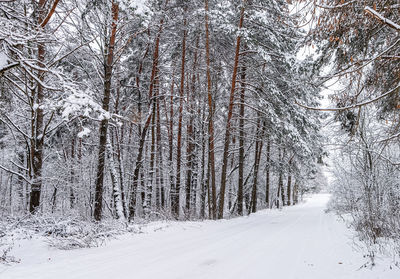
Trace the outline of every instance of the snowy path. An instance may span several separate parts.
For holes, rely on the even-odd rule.
[[[360,253],[353,250],[351,243],[351,232],[331,214],[325,214],[324,210],[330,195],[319,194],[315,196],[306,203],[280,211],[263,211],[248,217],[212,222],[171,223],[169,227],[155,232],[126,236],[103,247],[70,251],[60,251],[27,241],[23,246],[14,250],[23,263],[8,267],[0,266],[0,279],[28,278],[32,279],[61,278],[75,279],[82,278],[87,279],[164,278],[180,278],[184,279],[199,278],[244,278],[321,279],[357,279],[381,278],[383,279],[400,278],[400,268],[389,269],[390,262],[381,262],[374,270],[365,269],[357,270],[365,261]]]

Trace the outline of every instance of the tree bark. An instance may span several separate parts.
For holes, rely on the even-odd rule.
[[[193,139],[193,134],[194,136],[193,129],[192,106],[190,96],[190,90],[187,90],[187,100],[188,106],[187,104],[189,115],[189,119],[187,125],[187,141],[186,146],[187,144],[186,155],[186,186],[185,184],[186,192],[186,211],[187,217],[191,218],[190,217],[191,203],[192,188],[193,162],[193,146],[194,148]]]
[[[30,156],[31,160],[31,166],[33,182],[31,186],[30,199],[30,204],[29,209],[31,213],[35,213],[40,205],[41,192],[42,186],[43,151],[44,145],[44,112],[42,107],[44,100],[44,90],[42,83],[44,80],[44,71],[38,69],[38,78],[40,81],[37,85],[37,90],[32,92],[32,99],[36,101],[36,111],[32,111],[33,116],[31,123],[32,134],[33,136],[31,142],[31,152]],[[39,0],[38,7],[38,17],[37,21],[39,28],[43,30],[54,13],[58,3],[58,0],[54,1],[51,10],[46,14],[46,0]],[[37,57],[39,68],[45,68],[44,62],[45,56],[45,44],[41,41],[38,45]]]
[[[180,204],[181,167],[182,142],[182,133],[183,111],[184,85],[185,85],[185,73],[186,51],[186,45],[187,29],[186,31],[187,24],[187,20],[185,16],[184,23],[184,27],[182,43],[181,79],[180,82],[180,95],[178,115],[178,123],[177,146],[177,160],[176,181],[175,188],[172,194],[172,213],[175,218],[179,218]]]
[[[157,201],[158,199],[160,204],[161,209],[164,209],[165,205],[165,191],[164,187],[163,168],[163,160],[162,147],[161,140],[162,142],[161,133],[161,128],[160,109],[161,109],[160,105],[160,101],[159,96],[156,100],[156,131],[157,153],[157,163],[158,167],[156,169],[156,178],[159,182],[160,189],[159,190],[159,197],[157,197]],[[157,77],[157,85],[159,84],[158,79]],[[159,90],[159,88],[156,89]]]
[[[125,221],[125,216],[123,206],[122,194],[122,190],[118,182],[118,177],[115,163],[114,158],[114,154],[112,145],[109,139],[108,138],[107,143],[108,155],[110,167],[110,172],[112,185],[113,193],[114,209],[115,207],[116,216],[118,220]]]
[[[261,136],[261,131],[260,124],[261,120],[259,119],[258,118],[256,137],[255,153],[254,166],[253,186],[252,191],[251,211],[254,213],[257,211],[257,192],[258,174],[261,155],[262,150],[263,146],[263,143],[261,139],[262,135]]]
[[[298,183],[296,180],[294,184],[294,190],[293,188],[294,193],[293,194],[293,203],[295,206],[298,202]]]
[[[196,48],[193,65],[192,73],[191,86],[191,91],[188,87],[187,94],[187,105],[189,117],[187,124],[187,145],[186,156],[187,160],[186,181],[186,213],[188,218],[192,217],[191,216],[191,211],[193,208],[193,197],[195,196],[194,187],[194,179],[196,170],[194,169],[195,163],[196,158],[194,157],[195,147],[194,115],[195,112],[194,107],[196,87],[196,70],[198,59],[198,54],[197,50],[199,45],[199,41],[197,38]]]
[[[173,70],[172,77],[170,97],[170,107],[169,114],[170,112],[169,121],[168,137],[169,147],[169,155],[168,159],[169,163],[169,176],[170,188],[171,194],[170,192],[171,206],[174,198],[173,193],[175,191],[174,174],[173,153],[173,137],[174,133],[173,129],[174,111],[174,106],[173,108],[174,100],[174,93],[175,73]]]
[[[200,124],[201,130],[201,148],[202,152],[201,159],[201,172],[200,185],[201,189],[200,196],[200,218],[203,219],[205,218],[205,214],[206,204],[205,204],[207,193],[206,172],[206,171],[208,167],[206,169],[206,162],[205,158],[206,154],[206,144],[205,127],[204,123],[206,123],[205,106],[205,101],[203,104],[203,109],[201,125]]]
[[[156,142],[155,133],[155,129],[156,107],[156,103],[157,102],[153,101],[153,104],[151,120],[151,135],[150,158],[150,169],[148,175],[148,179],[145,192],[145,198],[143,202],[144,215],[147,217],[150,213],[151,209],[152,196],[153,190],[153,186],[155,175],[155,146]],[[156,100],[158,98],[157,93],[157,89],[155,90],[156,94],[155,93],[154,97]],[[157,77],[157,72],[156,75]]]
[[[117,148],[117,157],[118,165],[120,189],[121,189],[121,196],[123,205],[124,215],[126,219],[128,216],[128,210],[125,192],[124,189],[125,182],[124,175],[125,174],[123,160],[123,151],[121,145],[123,141],[123,136],[122,132],[124,128],[125,127],[121,127],[121,136],[120,138],[118,129],[115,129],[116,140]]]
[[[100,136],[99,145],[97,171],[95,183],[94,219],[97,221],[100,221],[102,217],[103,189],[104,180],[105,158],[105,154],[107,142],[108,127],[109,121],[108,116],[103,118],[100,125],[99,132]],[[112,4],[112,19],[113,19],[110,36],[108,47],[108,52],[107,57],[105,62],[104,85],[104,95],[103,100],[102,107],[105,112],[109,112],[109,107],[111,91],[111,84],[113,64],[114,49],[116,37],[117,27],[117,23],[119,11],[119,7],[118,3],[114,2]]]
[[[231,87],[230,98],[228,108],[228,114],[225,131],[224,146],[221,177],[221,182],[219,202],[219,208],[218,219],[222,219],[224,214],[224,207],[225,195],[226,181],[228,160],[229,152],[231,128],[231,121],[233,113],[234,101],[235,94],[236,88],[237,75],[239,62],[239,57],[241,40],[242,39],[240,32],[237,37],[236,46],[235,58],[232,77],[232,83]],[[246,0],[242,0],[242,5],[240,19],[238,29],[241,30],[243,26],[245,12],[245,8]]]
[[[76,140],[75,135],[74,135],[71,141],[71,153],[70,172],[70,196],[70,207],[73,208],[74,208],[76,200],[76,197],[74,192],[75,180],[75,150]]]
[[[267,145],[266,164],[266,185],[265,196],[265,200],[267,208],[270,207],[270,170],[271,152],[271,142],[269,137],[267,141]]]
[[[245,105],[244,107],[245,97],[245,92],[246,68],[242,66],[241,81],[240,107],[239,118],[239,166],[238,164],[239,169],[238,185],[237,212],[239,215],[243,215],[243,194],[244,172],[245,151],[244,148],[245,142],[244,121]]]
[[[142,167],[143,163],[142,161],[144,146],[146,139],[148,129],[150,125],[153,114],[152,103],[153,105],[153,93],[154,87],[156,80],[156,76],[158,72],[159,52],[160,39],[164,21],[164,17],[160,21],[159,29],[156,38],[155,43],[155,47],[153,57],[152,70],[149,89],[149,98],[150,102],[149,109],[149,113],[145,122],[142,130],[140,136],[139,143],[139,147],[133,177],[133,181],[131,189],[131,195],[129,203],[129,219],[133,220],[135,215],[136,207],[136,203],[138,183],[140,175],[140,171]]]
[[[292,157],[289,161],[288,179],[287,182],[287,206],[290,206],[292,202],[292,190],[291,188],[292,184],[292,180],[291,167],[293,159],[293,155]]]
[[[214,121],[213,123],[214,115],[214,104],[212,94],[212,82],[211,78],[210,55],[209,24],[209,20],[208,15],[209,11],[208,0],[205,0],[205,23],[206,43],[205,41],[206,49],[207,79],[208,107],[209,111],[208,119],[209,147],[209,160],[208,168],[210,168],[210,172],[209,175],[211,179],[211,201],[210,199],[210,195],[208,200],[209,204],[209,209],[211,208],[211,214],[210,218],[216,219],[217,211],[216,186],[215,156],[214,139]],[[208,188],[209,188],[210,182],[208,178],[207,181]]]

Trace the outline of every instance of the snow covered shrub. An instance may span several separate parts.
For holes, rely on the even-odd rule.
[[[116,235],[124,232],[125,228],[121,223],[114,222],[106,223],[95,223],[74,219],[70,219],[62,222],[51,224],[54,226],[49,226],[45,233],[45,234],[49,236],[48,243],[52,246],[61,249],[69,249],[82,248],[97,247],[103,245],[107,240],[112,238]]]
[[[115,221],[105,221],[101,223],[94,223],[77,216],[64,216],[46,215],[42,216],[28,215],[24,217],[4,218],[0,221],[0,253],[2,246],[2,239],[8,240],[3,243],[5,257],[11,249],[8,249],[14,239],[28,239],[35,235],[41,237],[45,237],[50,246],[60,249],[70,249],[96,247],[104,244],[107,240],[112,238],[127,231],[126,224]]]
[[[350,225],[358,234],[359,238],[365,245],[372,259],[377,252],[384,252],[400,254],[400,187],[398,179],[400,172],[398,165],[394,163],[399,161],[400,148],[395,144],[387,144],[382,141],[376,121],[368,121],[362,118],[358,133],[349,141],[335,160],[335,181],[333,185],[333,200],[329,206],[341,215],[350,216]]]
[[[0,240],[0,263],[10,264],[13,263],[19,263],[20,261],[20,260],[9,254],[13,247],[12,245],[7,245],[3,244]]]
[[[8,231],[7,225],[6,227],[5,223],[0,221],[0,263],[7,264],[13,263],[17,263],[20,261],[19,260],[12,256],[10,253],[14,245],[12,238],[11,239],[7,233]]]

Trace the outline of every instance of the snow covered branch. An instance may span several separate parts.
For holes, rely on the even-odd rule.
[[[365,106],[375,102],[379,100],[392,94],[397,93],[399,88],[400,88],[400,84],[398,86],[375,98],[361,102],[359,103],[344,107],[330,108],[322,108],[312,107],[299,103],[296,99],[295,103],[300,106],[307,109],[321,111],[329,112],[330,111],[343,111],[357,108]]]
[[[350,6],[348,5],[358,2],[354,0],[352,1],[341,4],[333,6],[329,6],[325,5],[316,4],[317,7],[324,9],[332,9],[343,8],[348,6]]]
[[[365,7],[364,11],[368,14],[376,18],[380,21],[384,23],[393,29],[397,30],[395,31],[400,31],[400,25],[397,24],[391,20],[386,18],[375,10],[369,7]]]
[[[8,64],[4,66],[0,67],[0,75],[1,75],[7,71],[19,65],[19,62],[13,62],[15,63]]]
[[[1,165],[0,164],[0,169],[3,169],[5,171],[15,175],[20,178],[27,182],[28,184],[32,184],[32,182],[24,176],[23,175],[19,173],[9,169]]]

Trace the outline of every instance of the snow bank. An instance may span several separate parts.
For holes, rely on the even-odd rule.
[[[0,274],[5,278],[25,278],[36,279],[64,278],[85,279],[90,278],[103,279],[116,278],[120,279],[137,278],[192,278],[248,278],[317,279],[400,279],[400,269],[396,267],[393,259],[380,258],[374,268],[365,267],[368,260],[363,257],[363,250],[354,250],[354,234],[334,215],[325,213],[326,204],[330,196],[326,194],[308,199],[306,203],[282,210],[269,210],[261,211],[253,215],[229,220],[197,222],[156,222],[148,224],[137,224],[131,227],[135,234],[124,234],[104,246],[88,249],[61,251],[45,245],[42,239],[25,240],[14,246],[13,254],[20,259],[22,263],[9,266],[0,266]]]

